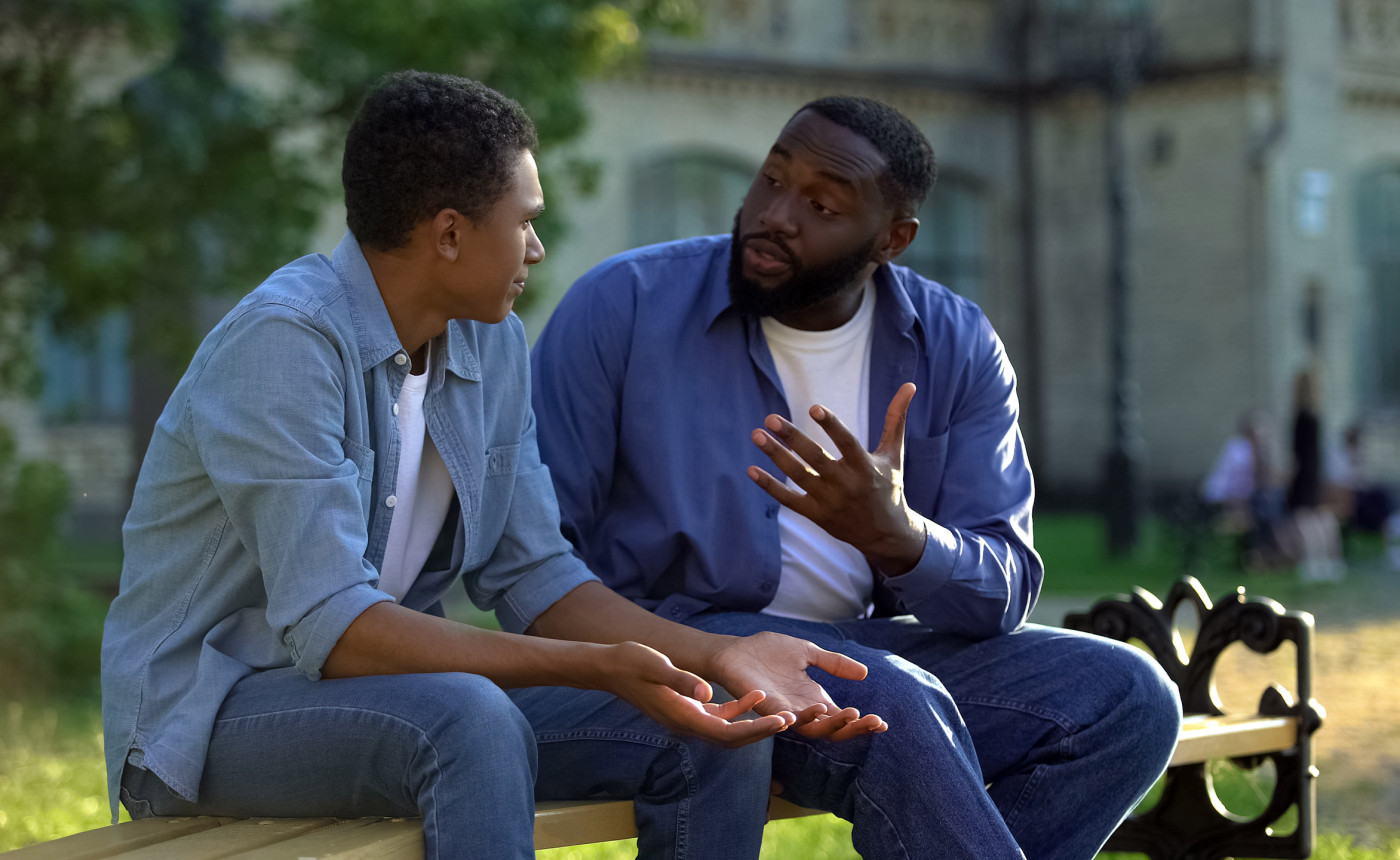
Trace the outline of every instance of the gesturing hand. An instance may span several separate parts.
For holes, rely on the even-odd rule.
[[[808,641],[772,632],[762,632],[736,639],[717,654],[714,661],[716,679],[732,693],[761,689],[766,694],[753,709],[764,715],[789,713],[796,716],[795,730],[808,737],[838,741],[884,731],[888,726],[875,714],[862,715],[854,708],[839,708],[821,685],[807,674],[807,667],[814,666],[836,677],[861,681],[867,674],[866,666],[847,656],[824,649]]]
[[[904,442],[907,412],[917,387],[907,382],[897,391],[888,408],[881,439],[874,452],[868,452],[836,415],[816,404],[809,413],[832,440],[841,457],[837,458],[776,413],[765,418],[765,428],[753,430],[752,440],[802,492],[797,492],[756,465],[746,470],[750,478],[780,503],[816,523],[834,537],[853,545],[886,575],[900,575],[915,566],[924,549],[925,532],[922,518],[907,506],[903,489]]]
[[[697,736],[725,747],[739,747],[770,736],[794,723],[794,715],[781,708],[754,719],[739,719],[766,698],[762,687],[750,685],[739,699],[719,704],[709,702],[712,692],[709,684],[698,676],[675,667],[667,657],[654,649],[634,642],[624,642],[606,647],[607,658],[599,662],[597,688],[612,692],[671,730]]]

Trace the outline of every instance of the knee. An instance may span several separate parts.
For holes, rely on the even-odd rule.
[[[417,722],[422,733],[420,754],[433,760],[442,772],[450,772],[456,765],[465,765],[464,770],[500,774],[515,772],[533,783],[537,769],[535,739],[529,722],[499,686],[480,676],[456,672],[417,676],[426,682],[416,690],[412,708],[418,715]]]
[[[1134,727],[1135,743],[1142,751],[1144,758],[1155,758],[1164,768],[1174,750],[1181,726],[1182,710],[1178,688],[1159,664],[1148,654],[1132,646],[1118,645],[1118,669],[1121,679],[1121,699],[1115,704],[1114,713],[1120,722]]]

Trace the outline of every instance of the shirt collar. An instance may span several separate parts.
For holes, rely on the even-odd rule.
[[[403,348],[399,340],[372,272],[358,242],[348,230],[332,255],[332,262],[337,275],[346,287],[362,366],[368,368],[387,360]],[[446,340],[446,369],[464,379],[481,380],[480,367],[459,326],[448,324]]]
[[[901,278],[888,263],[876,268],[873,276],[876,292],[875,314],[898,332],[908,332],[920,322]],[[732,249],[731,242],[725,242],[711,270],[712,275],[708,283],[708,294],[704,301],[706,331],[712,328],[721,315],[732,308],[728,286],[729,259]]]

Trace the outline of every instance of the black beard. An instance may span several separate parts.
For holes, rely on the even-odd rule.
[[[866,245],[849,254],[814,268],[804,268],[779,236],[752,234],[748,238],[759,236],[773,242],[787,252],[792,272],[787,281],[771,288],[765,288],[743,274],[742,263],[743,244],[739,231],[739,219],[737,213],[732,235],[728,277],[731,305],[739,312],[759,317],[777,317],[814,307],[852,286],[866,267],[874,250],[877,237],[873,235]]]

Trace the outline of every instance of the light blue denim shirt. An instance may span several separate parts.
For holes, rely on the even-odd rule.
[[[112,811],[126,761],[149,769],[185,799],[196,801],[212,723],[228,691],[251,672],[294,668],[314,680],[343,631],[367,606],[393,598],[376,588],[394,510],[400,443],[393,407],[410,367],[365,258],[348,233],[331,258],[311,255],[287,265],[241,301],[205,339],[157,423],[124,527],[124,560],[120,590],[106,621],[102,653],[104,731]],[[459,576],[476,606],[495,611],[504,629],[520,633],[545,608],[592,576],[560,534],[555,494],[537,452],[525,334],[514,314],[498,326],[455,320],[434,344],[437,355],[424,404],[426,425],[448,468],[458,499],[429,560],[403,605],[440,614],[440,599]]]

